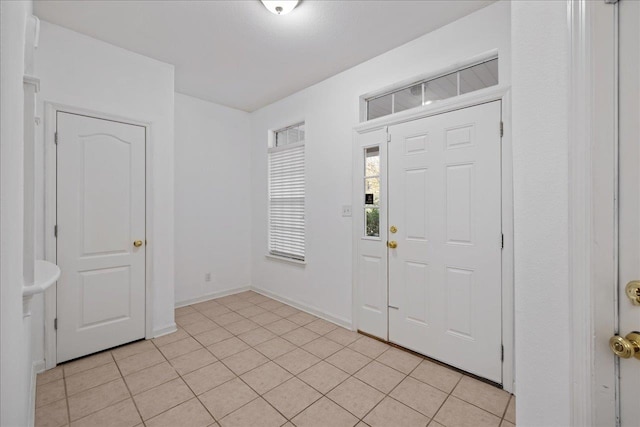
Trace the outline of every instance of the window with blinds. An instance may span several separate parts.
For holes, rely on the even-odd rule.
[[[274,132],[274,142],[268,152],[269,172],[269,254],[301,261],[305,260],[305,168],[304,123],[300,123]]]

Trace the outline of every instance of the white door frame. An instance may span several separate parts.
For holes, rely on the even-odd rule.
[[[498,100],[502,101],[502,119],[504,126],[504,133],[502,139],[502,228],[504,236],[504,247],[502,253],[502,339],[504,348],[503,373],[503,389],[515,394],[514,349],[514,244],[513,221],[513,174],[511,124],[511,92],[509,86],[495,86],[429,105],[368,121],[354,127],[354,139],[359,134],[397,124],[440,114]],[[353,329],[358,330],[358,287],[357,250],[361,232],[360,228],[353,226],[352,231],[352,285],[352,299]],[[353,206],[359,206],[360,200],[357,193],[362,189],[353,187]],[[381,239],[381,244],[385,243],[387,239]],[[382,140],[380,144],[387,144]],[[354,164],[358,160],[353,158]]]
[[[145,127],[145,164],[145,237],[147,241],[145,263],[145,339],[153,338],[153,302],[152,279],[153,243],[148,240],[153,234],[152,195],[153,158],[152,127],[151,122],[133,119],[77,107],[50,102],[44,102],[45,123],[44,138],[45,198],[44,202],[45,224],[44,232],[45,256],[46,260],[56,263],[57,255],[56,237],[54,235],[54,227],[57,222],[56,214],[57,196],[56,186],[57,174],[57,160],[55,136],[57,127],[57,112],[63,112],[86,116]],[[57,348],[56,331],[53,327],[57,309],[57,282],[45,292],[44,301],[44,345],[45,369],[51,369],[57,365]]]
[[[567,0],[571,57],[570,75],[569,150],[569,276],[570,315],[571,405],[571,426],[602,425],[614,425],[617,414],[616,371],[615,360],[608,346],[608,340],[617,328],[616,310],[618,257],[617,252],[617,205],[618,155],[617,132],[617,8],[616,1]]]

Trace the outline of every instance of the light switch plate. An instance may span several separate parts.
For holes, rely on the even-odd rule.
[[[342,208],[342,216],[345,217],[351,217],[352,215],[352,209],[351,205],[343,205]]]

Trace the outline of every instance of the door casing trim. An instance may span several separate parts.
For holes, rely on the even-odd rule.
[[[571,59],[569,74],[570,93],[568,157],[569,161],[569,267],[571,379],[571,400],[570,417],[572,426],[593,425],[611,425],[617,421],[616,362],[608,349],[608,339],[617,329],[616,306],[618,261],[617,256],[617,179],[618,175],[617,154],[617,86],[616,18],[618,5],[586,0],[567,0],[568,25]]]
[[[57,113],[62,112],[86,116],[145,127],[145,238],[149,241],[149,236],[153,236],[153,213],[151,209],[153,196],[152,178],[153,174],[153,126],[151,121],[134,119],[74,106],[44,101],[44,208],[44,245],[45,259],[56,264],[57,254],[56,239],[52,232],[57,222],[56,212],[57,198],[56,182],[57,178],[57,164],[55,136],[57,128]],[[57,315],[57,282],[44,293],[44,347],[45,369],[51,369],[57,365],[57,342],[54,321]],[[154,336],[153,325],[153,289],[152,284],[153,244],[147,244],[145,256],[145,338],[149,339]]]
[[[513,195],[513,165],[511,127],[511,86],[498,85],[429,105],[372,120],[355,126],[353,146],[357,145],[357,136],[389,126],[449,112],[493,101],[502,101],[502,120],[504,127],[501,146],[502,186],[502,228],[504,236],[504,247],[502,253],[502,340],[504,348],[504,359],[502,363],[502,383],[504,390],[515,394],[515,382],[514,359],[515,355],[514,336],[514,268]],[[353,225],[352,230],[352,298],[353,330],[359,330],[358,307],[358,272],[357,268],[359,229]],[[352,205],[357,206],[359,202],[357,191],[354,187]],[[357,160],[354,156],[353,163],[356,164]]]

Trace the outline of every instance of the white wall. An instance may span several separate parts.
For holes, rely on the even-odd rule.
[[[175,261],[176,268],[175,299],[178,305],[194,300],[213,297],[227,291],[248,286],[250,282],[250,152],[248,143],[250,135],[250,114],[177,93],[175,100]],[[211,273],[211,282],[205,281],[205,273]]]
[[[0,348],[2,352],[0,359],[0,426],[23,426],[28,424],[30,417],[31,350],[30,340],[31,318],[23,318],[22,301],[23,271],[23,109],[23,87],[25,36],[26,19],[31,13],[32,5],[31,1],[11,2],[1,1],[0,6],[0,198],[0,303],[1,320]]]
[[[494,49],[499,49],[501,83],[510,84],[510,2],[498,2],[473,14],[277,102],[252,113],[252,134],[251,139],[252,161],[252,285],[322,312],[347,325],[351,324],[352,260],[351,219],[341,217],[341,206],[352,204],[352,128],[359,122],[359,96],[412,77],[435,71]],[[301,266],[266,258],[267,246],[267,132],[302,120],[306,120],[306,143],[307,205],[306,210],[307,266]]]
[[[153,302],[152,323],[153,334],[175,327],[173,314],[174,300],[174,80],[174,67],[43,21],[41,25],[40,45],[36,53],[37,68],[36,73],[41,80],[38,110],[43,117],[44,102],[53,102],[134,120],[151,123],[151,130],[147,142],[151,147],[151,158],[147,165],[152,170],[150,202],[151,221],[146,224],[152,231],[147,234],[148,250],[152,251],[151,281]],[[37,258],[44,258],[44,234],[52,231],[44,229],[44,123],[37,134],[36,168],[41,174],[36,180]],[[42,333],[42,322],[39,322],[37,333]],[[42,340],[38,339],[38,344],[41,350]]]
[[[519,426],[570,426],[570,362],[568,272],[568,117],[569,75],[570,55],[567,22],[567,6],[565,2],[516,1],[512,3],[512,36],[513,126],[515,246],[515,297],[517,422]]]

